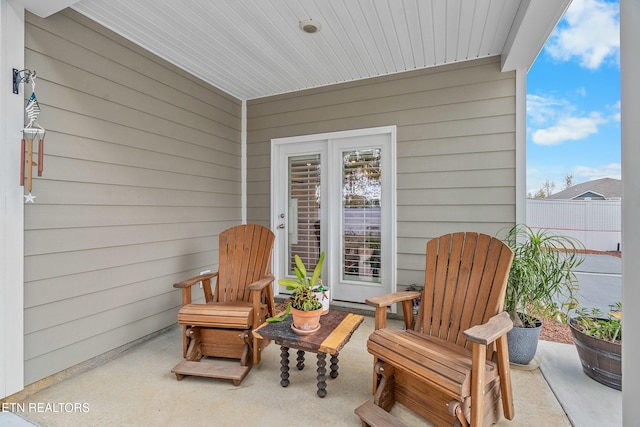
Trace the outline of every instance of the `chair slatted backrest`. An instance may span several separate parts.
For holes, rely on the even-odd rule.
[[[461,232],[441,236],[429,241],[426,246],[426,263],[424,288],[420,308],[414,330],[440,338],[464,347],[471,348],[463,334],[464,330],[487,321],[492,316],[502,311],[507,281],[513,254],[510,248],[499,239],[481,233]]]
[[[253,224],[235,226],[219,234],[219,258],[218,277],[213,299],[214,302],[248,301],[250,293],[246,286],[270,274],[271,256],[275,237],[273,232],[264,226]]]

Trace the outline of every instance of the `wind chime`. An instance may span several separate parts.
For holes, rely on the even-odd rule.
[[[37,176],[42,176],[43,169],[45,129],[36,122],[37,118],[40,112],[40,108],[35,91],[35,71],[30,76],[32,87],[32,93],[26,104],[25,109],[27,115],[28,121],[22,131],[20,170],[20,185],[25,187],[25,178],[26,180],[26,189],[28,194],[24,195],[25,199],[25,203],[34,203],[35,196],[32,193],[33,167],[37,165]],[[37,161],[34,161],[34,140],[38,141]],[[25,176],[25,167],[26,169],[26,177]]]

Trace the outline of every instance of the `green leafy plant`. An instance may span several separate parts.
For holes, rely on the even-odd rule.
[[[325,252],[322,252],[311,277],[307,277],[307,271],[301,259],[297,254],[294,258],[296,265],[294,269],[296,275],[296,279],[282,279],[278,281],[279,284],[285,286],[287,290],[293,290],[290,303],[293,308],[305,311],[311,311],[322,308],[322,304],[313,293],[313,289],[318,283],[322,269],[325,256]]]
[[[616,342],[616,340],[622,340],[622,327],[620,318],[616,317],[616,313],[621,313],[622,307],[621,302],[616,302],[616,309],[610,312],[607,319],[599,308],[588,309],[584,308],[576,310],[576,317],[572,319],[573,325],[586,335],[612,342]]]
[[[316,310],[322,307],[322,306],[313,292],[310,288],[302,288],[295,291],[291,298],[291,306],[297,309],[305,311],[311,311]]]
[[[290,311],[291,306],[289,303],[283,315],[279,316],[270,317],[266,319],[266,322],[271,323],[281,322],[290,314],[291,310]]]
[[[534,327],[536,316],[554,318],[566,324],[568,317],[568,312],[577,306],[576,292],[578,288],[578,283],[573,270],[584,261],[583,246],[577,239],[543,230],[536,231],[525,225],[516,225],[508,231],[504,240],[514,252],[514,258],[508,279],[504,308],[509,314],[516,327]]]

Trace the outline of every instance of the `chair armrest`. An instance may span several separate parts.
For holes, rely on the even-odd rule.
[[[366,299],[366,304],[376,307],[375,318],[375,330],[381,329],[386,327],[387,314],[386,311],[387,307],[395,303],[402,302],[403,313],[404,317],[405,328],[410,329],[413,323],[413,299],[418,298],[423,294],[418,291],[402,291],[377,297]]]
[[[421,292],[417,291],[402,291],[394,293],[376,297],[366,299],[366,304],[372,306],[379,308],[382,307],[386,307],[398,302],[412,300],[421,296]]]
[[[487,345],[492,343],[513,328],[513,323],[507,312],[502,312],[489,319],[489,321],[481,325],[477,325],[464,331],[464,335],[468,340],[478,344]]]
[[[271,284],[275,279],[276,278],[272,275],[268,275],[263,278],[259,280],[248,285],[248,289],[251,291],[261,291],[267,286]]]
[[[173,287],[178,288],[188,288],[204,280],[210,280],[210,279],[218,276],[218,272],[213,273],[209,273],[196,276],[190,278],[174,284]]]
[[[267,306],[267,317],[273,317],[275,314],[275,304],[273,290],[271,285],[276,278],[270,274],[263,278],[250,284],[247,288],[251,294],[251,299],[254,309],[254,315],[253,324],[256,328],[261,322],[266,320],[266,318],[262,319],[260,316],[261,313],[260,306],[263,301]]]
[[[182,289],[182,301],[183,305],[191,304],[191,287],[197,283],[202,282],[205,299],[207,303],[212,301],[213,295],[212,296],[211,282],[210,284],[211,279],[218,276],[218,272],[213,273],[209,273],[196,276],[190,278],[180,282],[174,284],[173,287]]]

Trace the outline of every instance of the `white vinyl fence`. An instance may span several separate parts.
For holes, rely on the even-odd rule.
[[[581,241],[587,249],[602,251],[621,251],[621,200],[561,200],[527,199],[527,225],[534,229],[546,229],[575,238]]]

